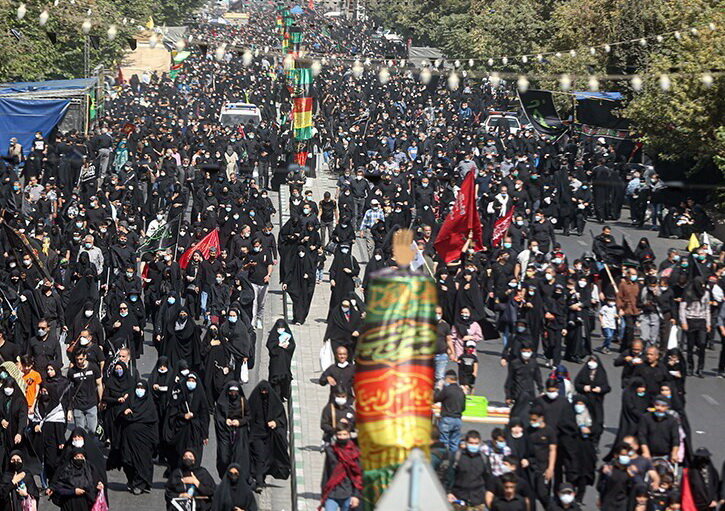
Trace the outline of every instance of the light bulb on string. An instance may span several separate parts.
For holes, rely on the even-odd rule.
[[[489,67],[493,66],[494,62],[495,61],[491,58],[490,57],[487,61],[487,63]]]
[[[400,67],[405,67],[406,63],[406,60],[405,59],[401,59],[400,62]]]
[[[353,63],[352,70],[353,76],[357,79],[358,79],[363,75],[364,69],[363,65],[362,64],[359,60],[355,60],[354,65]]]
[[[128,20],[125,16],[122,20],[122,24],[126,25],[128,22]]]
[[[457,74],[458,73],[452,72],[449,76],[447,81],[447,85],[450,90],[457,90],[459,86],[460,82],[460,80]]]
[[[44,27],[47,23],[49,18],[49,14],[47,10],[43,10],[39,16],[39,24]]]
[[[390,68],[394,67],[394,61],[392,60],[388,60],[388,67]]]
[[[107,35],[109,39],[109,40],[113,40],[117,37],[118,32],[117,28],[115,24],[111,24],[108,29],[107,31]]]
[[[90,9],[87,9],[87,13],[86,13],[88,17],[92,16],[92,9],[88,8]]]
[[[22,20],[25,16],[27,12],[27,9],[25,3],[20,3],[20,4],[17,9],[17,18],[18,20]]]
[[[538,62],[543,62],[544,58],[542,54],[537,54],[536,58]]]
[[[461,74],[463,78],[467,78],[469,76],[467,71],[465,70],[464,69],[461,73]]]
[[[569,75],[567,74],[562,74],[559,78],[559,85],[562,91],[567,91],[570,89],[571,85],[571,79]]]
[[[474,61],[473,59],[469,59],[468,64],[470,68],[473,68],[474,66]]]
[[[599,90],[599,81],[596,76],[593,75],[589,77],[588,82],[588,86],[590,91],[595,92]]]
[[[59,0],[54,0],[53,5],[55,7],[57,7],[59,4]]]
[[[430,69],[426,67],[421,70],[420,75],[420,81],[425,85],[429,84],[431,80],[432,76]]]
[[[646,47],[647,45],[647,40],[645,38],[641,38],[639,41],[639,45],[642,47]]]
[[[242,63],[244,67],[248,66],[252,63],[253,57],[252,52],[248,49],[243,52],[242,59]]]
[[[257,49],[256,47],[253,53],[253,54],[255,58],[259,57],[259,53],[260,54],[258,47]]]
[[[677,41],[681,40],[682,36],[680,32],[679,31],[675,31],[674,34],[675,39],[679,40]]]
[[[527,55],[523,55],[521,59],[524,64],[528,63],[528,57]]]
[[[699,34],[699,30],[695,27],[694,27],[690,29],[690,33],[694,36],[698,36]]]
[[[605,44],[603,48],[606,53],[610,53],[611,51],[611,46],[609,44]]]
[[[559,58],[562,56],[560,52],[556,52],[554,55],[554,57]]]
[[[82,30],[84,34],[88,34],[92,28],[92,24],[90,19],[86,18],[82,24]]]
[[[492,72],[489,76],[489,81],[493,87],[497,87],[499,86],[501,82],[501,78],[498,72]]]
[[[596,48],[594,47],[590,47],[589,50],[590,55],[596,55]]]
[[[642,78],[636,75],[632,77],[631,82],[632,89],[636,92],[639,92],[642,88],[643,83]]]
[[[283,65],[284,69],[289,71],[290,70],[294,69],[295,60],[293,56],[291,54],[288,54],[284,57],[283,61]]]
[[[155,48],[157,46],[158,42],[158,36],[155,32],[153,33],[152,33],[149,39],[149,45],[151,48]]]
[[[714,81],[712,75],[708,73],[704,73],[701,77],[701,81],[705,87],[709,87],[708,88],[712,86]]]
[[[571,57],[576,57],[577,55],[577,51],[573,49],[569,51],[569,53]]]
[[[73,5],[75,5],[76,1],[74,0],[70,0],[70,3]]]
[[[709,29],[712,31],[718,30],[717,29],[717,27],[715,23],[711,22],[708,25]]]
[[[656,37],[656,41],[660,43],[664,40],[664,37],[661,35],[657,35]]]
[[[503,57],[502,59],[502,63],[505,67],[507,65],[509,61],[508,57]]]
[[[223,60],[226,53],[227,43],[223,43],[215,49],[215,58],[218,62]]]
[[[454,66],[455,68],[459,68],[461,65],[461,64],[460,60],[455,60],[454,62]]]
[[[314,60],[311,65],[310,68],[314,76],[318,76],[320,74],[322,69],[322,65],[318,60]]]
[[[527,92],[527,91],[529,87],[529,83],[528,79],[524,76],[523,75],[518,77],[517,83],[517,87],[519,91],[523,93]]]
[[[378,78],[381,84],[385,85],[386,84],[390,81],[390,73],[386,67],[384,67],[379,70]]]
[[[661,74],[658,80],[660,87],[663,91],[668,91],[671,87],[671,80],[667,74]]]

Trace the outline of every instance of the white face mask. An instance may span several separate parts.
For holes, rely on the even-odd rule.
[[[521,355],[524,360],[528,360],[532,357],[533,353],[534,352],[527,351],[523,351],[522,350]]]
[[[14,392],[14,388],[10,387],[5,387],[3,390],[5,395],[7,396],[11,396]]]
[[[85,310],[84,313],[85,317],[91,317],[93,313],[93,310]]]
[[[335,399],[335,403],[339,406],[344,406],[347,402],[347,398],[343,397],[336,397]]]
[[[574,407],[576,413],[579,414],[583,413],[586,409],[586,406],[583,404],[576,404]]]
[[[559,395],[558,391],[548,391],[544,394],[550,399],[556,399]]]
[[[346,368],[349,364],[349,363],[346,359],[346,361],[337,363],[338,367],[342,368]]]
[[[595,361],[589,361],[587,364],[587,365],[590,370],[594,370],[598,367],[598,363]]]
[[[81,345],[85,346],[89,344],[90,343],[90,339],[87,337],[80,337],[80,339],[79,340]]]
[[[75,437],[72,441],[72,443],[73,447],[78,448],[82,448],[84,445],[84,439],[82,438],[75,439]]]
[[[574,500],[575,498],[573,494],[569,493],[559,494],[559,498],[562,504],[566,505],[571,504]]]

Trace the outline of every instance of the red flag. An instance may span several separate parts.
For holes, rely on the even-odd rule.
[[[681,507],[682,511],[696,511],[697,509],[692,492],[689,475],[689,468],[683,468],[681,483]]]
[[[215,247],[217,251],[217,255],[220,251],[220,246],[218,228],[215,228],[197,243],[186,250],[179,260],[179,264],[182,269],[186,268],[192,256],[197,250],[200,251],[204,259],[207,259],[211,248]]]
[[[468,237],[469,232],[472,232],[473,237],[472,241],[474,250],[482,250],[483,246],[482,239],[482,224],[476,206],[476,199],[474,177],[475,173],[469,172],[462,184],[453,207],[446,218],[435,240],[434,247],[441,258],[447,263],[459,258]]]
[[[509,212],[505,215],[497,219],[494,224],[493,229],[492,238],[492,242],[493,246],[498,246],[504,237],[512,222],[514,210],[512,207]]]

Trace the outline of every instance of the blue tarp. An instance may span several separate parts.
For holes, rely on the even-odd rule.
[[[0,95],[6,95],[19,93],[36,92],[41,91],[45,92],[50,91],[58,91],[77,90],[81,91],[93,87],[96,83],[96,78],[85,78],[83,79],[61,80],[54,80],[38,82],[17,82],[0,84]]]
[[[46,138],[63,118],[71,101],[64,99],[42,100],[0,98],[0,154],[7,154],[10,138],[15,137],[22,146],[26,155],[30,152],[35,132],[40,131]]]
[[[623,97],[620,92],[599,92],[581,91],[573,92],[574,97],[578,100],[595,99],[615,101],[621,100]]]
[[[290,13],[294,15],[299,15],[303,13],[303,8],[298,5],[296,5],[290,9]]]

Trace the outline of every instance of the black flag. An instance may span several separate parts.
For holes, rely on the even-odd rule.
[[[519,98],[523,109],[528,119],[532,124],[535,130],[540,133],[552,136],[557,137],[564,133],[567,129],[559,117],[554,104],[551,91],[533,90],[529,90],[525,92],[519,92]]]

